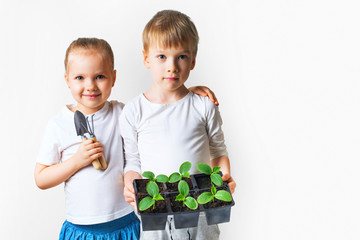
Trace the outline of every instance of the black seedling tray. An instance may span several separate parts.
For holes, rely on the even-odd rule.
[[[178,194],[178,189],[167,189],[166,183],[157,183],[160,189],[160,193],[164,198],[166,207],[165,212],[155,213],[149,213],[138,211],[141,218],[142,226],[143,231],[156,230],[161,230],[165,229],[166,222],[169,215],[173,215],[176,229],[193,227],[197,227],[200,212],[205,212],[208,226],[209,225],[222,223],[231,221],[230,220],[231,207],[235,204],[234,200],[227,202],[220,201],[215,199],[214,204],[212,201],[203,205],[199,204],[198,210],[192,210],[188,209],[185,211],[178,212],[173,210],[171,202]],[[210,192],[210,178],[209,175],[203,174],[195,174],[190,176],[193,187],[190,190],[189,194],[195,198],[203,192],[206,191]],[[147,192],[138,192],[138,185],[144,184],[144,181],[150,181],[147,179],[134,179],[134,186],[136,198],[136,202],[137,208],[140,201],[143,197],[148,196]],[[222,186],[215,188],[229,191],[230,191],[226,181]],[[213,204],[222,206],[210,206]],[[209,182],[208,186],[206,182]]]

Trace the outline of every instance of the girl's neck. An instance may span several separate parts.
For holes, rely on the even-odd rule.
[[[77,104],[76,106],[70,109],[69,107],[69,109],[70,111],[75,112],[77,110],[84,114],[84,115],[88,115],[93,114],[97,112],[103,108],[105,106],[106,102],[105,103],[100,106],[99,106],[95,108],[89,108],[82,105],[78,103]]]

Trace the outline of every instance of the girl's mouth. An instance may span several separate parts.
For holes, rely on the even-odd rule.
[[[88,98],[93,99],[101,95],[102,94],[84,94],[81,96]]]

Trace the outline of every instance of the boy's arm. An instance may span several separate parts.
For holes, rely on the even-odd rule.
[[[230,171],[230,162],[228,156],[222,156],[217,158],[216,158],[211,161],[211,166],[212,168],[216,166],[221,167],[221,169],[220,169],[223,174],[222,178],[223,180],[228,182],[228,185],[232,194],[234,193],[236,187],[236,183],[235,182],[231,176]]]
[[[194,86],[196,87],[191,87],[187,89],[190,91],[191,91],[196,94],[205,97],[209,97],[209,98],[217,107],[219,104],[214,92],[209,89],[208,87],[204,86]]]
[[[133,206],[135,210],[137,209],[136,206],[135,197],[135,193],[133,185],[133,180],[136,179],[141,179],[142,177],[140,174],[140,173],[133,171],[129,171],[125,173],[124,178],[124,186],[125,184],[124,191],[124,195],[125,199],[129,204]]]
[[[63,162],[55,164],[48,166],[40,163],[36,163],[34,176],[36,184],[40,189],[47,189],[58,185],[67,180],[80,169],[89,165],[94,160],[101,156],[103,152],[103,148],[100,142],[93,143],[90,139],[81,143],[77,152],[75,155]]]
[[[231,193],[234,193],[236,184],[231,176],[230,171],[230,160],[229,160],[226,148],[224,136],[221,126],[222,125],[222,121],[218,107],[206,100],[206,114],[205,112],[207,123],[207,127],[209,142],[210,153],[212,157],[211,165],[212,167],[216,166],[221,167],[220,171],[222,171],[223,175],[222,180],[227,181],[230,189]]]
[[[133,184],[133,179],[142,179],[141,172],[141,164],[137,141],[138,137],[137,128],[135,122],[136,122],[135,117],[137,114],[137,109],[132,103],[128,103],[125,107],[120,117],[120,129],[123,140],[124,162],[124,196],[126,201],[136,209],[135,202],[135,194]]]

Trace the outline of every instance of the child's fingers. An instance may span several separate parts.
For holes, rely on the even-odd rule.
[[[205,88],[204,90],[207,94],[207,95],[210,99],[213,103],[214,102],[215,105],[219,105],[218,101],[215,95],[215,93],[208,88]]]
[[[235,190],[236,186],[236,183],[230,175],[231,174],[225,173],[222,178],[223,181],[227,181],[228,183],[229,188],[231,193],[233,194]]]

